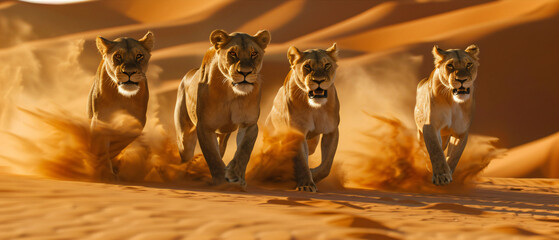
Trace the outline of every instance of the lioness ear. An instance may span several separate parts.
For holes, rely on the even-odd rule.
[[[230,37],[228,33],[223,30],[219,29],[215,30],[210,34],[210,41],[216,50],[217,49],[218,49],[229,42]]]
[[[440,48],[436,45],[433,48],[432,53],[434,57],[434,62],[436,67],[437,66],[443,61],[445,56],[447,53],[446,51]]]
[[[287,55],[289,62],[291,66],[295,65],[297,60],[300,58],[301,58],[301,52],[295,46],[291,46],[288,50]]]
[[[154,44],[154,34],[150,31],[148,31],[145,36],[138,40],[147,50],[151,52],[152,49]]]
[[[96,45],[99,51],[102,55],[104,55],[113,47],[115,43],[114,42],[99,36],[96,39]]]
[[[269,43],[271,39],[271,36],[269,31],[267,30],[260,30],[260,31],[256,33],[253,37],[256,42],[262,49],[265,49]]]
[[[335,61],[339,60],[338,59],[338,54],[337,45],[335,42],[330,48],[326,49],[327,54]]]
[[[469,46],[465,49],[465,53],[466,52],[475,59],[478,60],[479,48],[475,45],[473,44]]]

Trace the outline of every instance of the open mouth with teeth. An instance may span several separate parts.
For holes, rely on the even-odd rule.
[[[469,94],[470,94],[470,88],[467,88],[461,87],[457,89],[453,89],[452,91],[454,95]]]
[[[319,98],[327,98],[327,90],[324,90],[320,88],[317,88],[317,89],[309,91],[308,94],[308,95],[310,99]]]
[[[233,82],[232,85],[234,86],[243,85],[241,84],[246,84],[253,85],[253,83],[251,83],[245,80],[244,80],[240,82]]]
[[[140,84],[138,82],[134,82],[130,80],[129,80],[125,82],[120,82],[117,84],[122,85],[136,85]]]

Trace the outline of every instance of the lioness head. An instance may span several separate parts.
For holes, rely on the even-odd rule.
[[[259,84],[260,80],[259,74],[262,67],[264,51],[271,39],[270,34],[267,30],[261,30],[253,36],[243,33],[235,33],[229,34],[223,30],[213,30],[210,36],[210,41],[214,46],[217,56],[219,69],[226,78],[224,81],[228,81],[235,93],[239,95],[246,95],[252,92],[255,84]]]
[[[435,66],[439,73],[442,84],[452,91],[452,95],[455,102],[461,103],[469,99],[474,88],[473,84],[477,76],[477,72],[479,64],[478,60],[479,48],[475,45],[470,45],[465,50],[455,49],[444,50],[435,45],[432,51],[435,59]]]
[[[97,37],[96,42],[97,47],[103,57],[106,70],[111,79],[117,84],[119,93],[128,97],[134,96],[140,89],[139,83],[147,81],[145,73],[148,67],[148,62],[151,55],[150,53],[154,42],[154,37],[152,32],[148,32],[144,37],[138,40],[126,37],[119,38],[113,41],[108,40],[102,37]]]
[[[325,50],[319,49],[313,49],[302,52],[294,46],[291,46],[288,51],[287,56],[292,69],[297,78],[296,82],[297,86],[307,94],[309,105],[316,108],[320,107],[327,102],[328,92],[329,89],[334,83],[337,66],[337,53],[336,44],[334,43],[331,47]]]

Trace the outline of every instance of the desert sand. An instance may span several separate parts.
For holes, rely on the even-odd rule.
[[[305,0],[283,1],[106,0],[54,5],[9,1],[0,2],[0,180],[0,239],[559,239],[559,179],[559,110],[559,83],[555,71],[559,49],[559,0],[507,1],[325,1]],[[179,164],[172,119],[177,87],[183,75],[190,69],[198,67],[205,52],[210,46],[209,33],[216,28],[253,34],[262,28],[272,32],[272,40],[266,51],[262,73],[265,82],[260,117],[262,123],[270,109],[271,102],[289,69],[286,54],[288,47],[294,45],[301,49],[330,47],[336,41],[341,52],[336,83],[341,105],[340,143],[331,175],[318,185],[320,191],[314,194],[295,191],[287,151],[274,140],[258,140],[247,172],[248,188],[246,193],[232,186],[210,187],[207,167],[199,154],[188,164]],[[88,94],[100,57],[94,42],[97,35],[112,39],[122,36],[140,38],[149,30],[154,33],[156,41],[149,68],[150,100],[147,124],[142,136],[118,157],[121,164],[120,182],[96,177],[99,170],[90,166],[97,160],[87,151],[89,125],[85,109]],[[473,43],[480,47],[480,68],[477,81],[476,110],[468,145],[449,186],[438,187],[431,185],[428,158],[416,136],[413,115],[416,84],[433,69],[431,49],[436,44],[443,48],[464,48]],[[230,141],[224,160],[229,161],[234,153],[235,141]],[[311,165],[318,164],[319,155],[311,157]],[[108,131],[123,132],[122,128],[114,126]]]
[[[475,190],[458,194],[438,194],[398,193],[358,189],[324,192],[315,194],[253,188],[245,193],[160,185],[135,185],[74,182],[16,176],[1,174],[2,184],[0,238],[5,239],[556,239],[559,235],[559,207],[558,203],[559,181],[543,179],[528,180],[504,178],[486,180],[477,184]]]

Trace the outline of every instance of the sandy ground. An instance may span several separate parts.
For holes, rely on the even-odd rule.
[[[456,194],[437,194],[397,193],[358,189],[312,194],[293,191],[285,191],[251,188],[245,193],[181,187],[109,184],[60,181],[2,174],[0,189],[2,196],[0,200],[0,239],[7,239],[555,239],[559,238],[559,181],[546,179],[509,179],[505,178],[483,179],[473,191]]]
[[[392,239],[559,239],[559,163],[559,112],[553,107],[559,104],[559,82],[555,71],[559,54],[559,0],[461,1],[419,1],[305,0],[283,1],[222,0],[208,1],[184,0],[104,0],[61,5],[43,5],[12,1],[0,1],[0,206],[0,239]],[[336,83],[341,103],[340,143],[331,176],[318,185],[320,193],[312,194],[292,191],[289,166],[279,162],[267,168],[258,168],[266,156],[260,138],[251,159],[248,192],[207,186],[207,168],[202,164],[187,166],[178,163],[172,119],[177,87],[181,78],[189,69],[197,67],[209,45],[208,36],[216,28],[253,34],[262,28],[272,32],[272,40],[266,51],[262,73],[264,84],[260,120],[266,119],[272,99],[289,69],[286,57],[287,47],[294,45],[301,49],[330,47],[336,41],[341,54]],[[85,115],[87,95],[100,58],[94,42],[96,36],[110,38],[143,36],[150,29],[156,38],[148,76],[151,91],[147,123],[143,136],[122,154],[121,181],[104,183],[86,163],[95,161],[87,151],[89,123]],[[481,64],[476,85],[476,111],[468,146],[458,166],[453,185],[439,189],[429,183],[428,160],[415,136],[413,117],[416,84],[433,69],[431,49],[436,44],[443,48],[464,48],[473,43],[480,47]],[[255,170],[281,175],[282,182],[273,186],[260,183]],[[224,161],[230,161],[236,145],[231,140]],[[311,156],[311,166],[318,164],[319,156]],[[271,153],[281,155],[284,149],[278,148]]]

